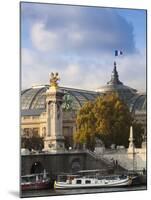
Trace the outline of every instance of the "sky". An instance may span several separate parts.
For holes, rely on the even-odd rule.
[[[63,5],[28,3],[21,3],[21,81],[22,89],[28,88],[36,84],[49,84],[49,73],[58,71],[61,79],[59,84],[62,86],[85,89],[90,90],[94,90],[106,84],[110,79],[114,61],[116,61],[120,80],[126,85],[136,89],[139,91],[146,91],[146,10],[141,10],[127,9],[109,8]],[[121,50],[124,54],[115,58],[114,54],[115,50]]]

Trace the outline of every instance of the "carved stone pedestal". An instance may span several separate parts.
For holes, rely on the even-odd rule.
[[[64,137],[50,137],[50,140],[47,140],[48,147],[51,152],[60,152],[64,151],[64,147],[65,149],[64,144]]]
[[[63,99],[64,93],[56,86],[53,85],[47,90],[46,95],[46,105],[47,115],[46,113],[47,119],[47,125],[46,136],[44,140],[44,149],[45,151],[56,152],[64,151],[64,137],[62,131],[62,107],[61,107]]]

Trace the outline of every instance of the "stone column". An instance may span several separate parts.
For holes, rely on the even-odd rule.
[[[129,143],[128,151],[130,152],[134,152],[135,148],[133,134],[133,128],[131,125],[130,130]]]
[[[45,151],[56,152],[64,151],[64,139],[62,127],[62,107],[61,107],[63,99],[64,93],[56,86],[52,85],[46,92],[46,101],[47,109],[46,107],[47,113],[47,121],[46,136],[44,142],[44,149]]]
[[[129,143],[128,152],[127,150],[128,156],[128,157],[131,161],[132,165],[131,163],[132,166],[130,167],[132,171],[133,169],[133,171],[137,170],[137,159],[135,149],[135,147],[133,135],[133,128],[131,125],[130,130]]]

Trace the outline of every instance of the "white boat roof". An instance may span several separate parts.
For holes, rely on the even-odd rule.
[[[21,178],[30,177],[32,177],[40,175],[44,175],[44,173],[38,173],[36,174],[32,174],[21,176]],[[48,174],[47,172],[46,174]]]
[[[81,170],[76,173],[83,173],[96,172],[103,172],[108,170],[104,169],[100,169],[102,170],[98,169],[93,169],[95,170]]]

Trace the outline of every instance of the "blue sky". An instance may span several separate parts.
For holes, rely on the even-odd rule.
[[[140,91],[145,91],[146,87],[146,12],[143,10],[117,9],[94,7],[85,7],[47,4],[23,3],[21,5],[21,39],[22,73],[22,88],[26,88],[30,87],[34,84],[49,84],[49,72],[59,72],[61,79],[60,85],[64,86],[80,88],[93,90],[105,84],[109,81],[113,67],[113,63],[115,59],[114,54],[115,49],[123,51],[123,56],[116,58],[120,80],[127,85],[137,89]]]

